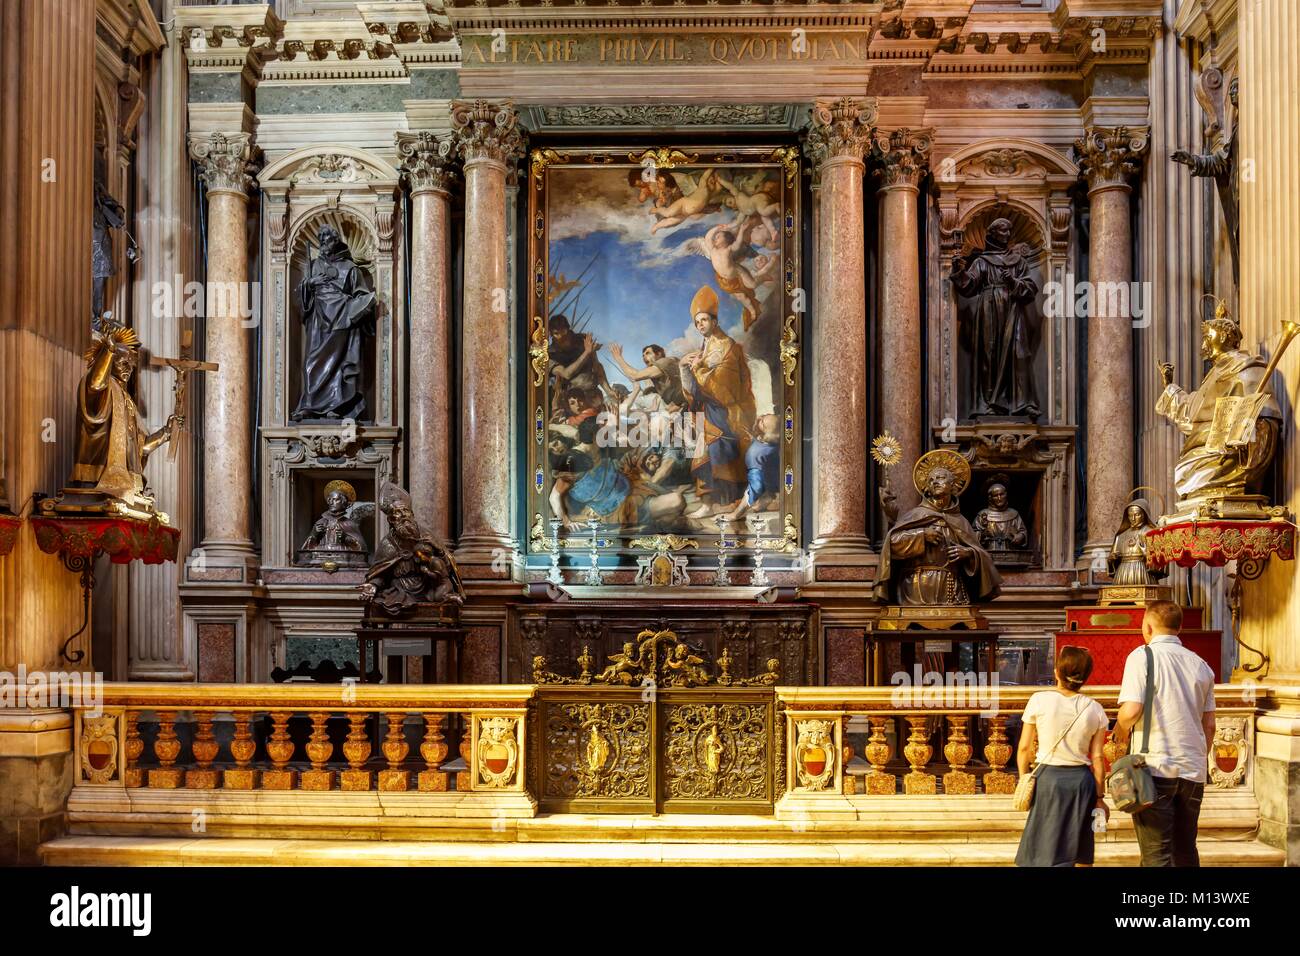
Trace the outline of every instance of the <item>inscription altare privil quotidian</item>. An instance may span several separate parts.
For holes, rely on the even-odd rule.
[[[675,65],[757,65],[790,62],[859,62],[868,59],[867,40],[861,36],[784,31],[768,33],[634,34],[602,34],[575,36],[492,34],[464,36],[463,66],[470,67],[481,65]]]

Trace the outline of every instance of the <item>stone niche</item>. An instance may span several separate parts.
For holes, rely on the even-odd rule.
[[[329,480],[342,479],[353,485],[359,501],[373,501],[384,480],[399,481],[405,386],[404,241],[398,171],[384,158],[351,146],[314,146],[291,152],[266,167],[258,179],[265,201],[262,243],[267,259],[263,271],[263,313],[268,323],[262,343],[261,466],[263,611],[268,627],[263,659],[287,664],[286,641],[290,638],[338,639],[350,635],[361,614],[356,589],[364,570],[342,567],[335,570],[305,566],[297,552],[325,505],[323,491]],[[292,414],[300,396],[305,335],[298,287],[316,248],[317,230],[323,225],[331,225],[341,234],[376,295],[376,334],[366,343],[364,389],[366,409],[358,421],[293,421]],[[387,530],[380,515],[360,521],[369,550]]]
[[[995,475],[1006,476],[1011,501],[1030,529],[1030,548],[1036,553],[1027,570],[1064,571],[1074,566],[1074,474],[1077,439],[1076,382],[1081,370],[1077,323],[1066,314],[1048,314],[1047,299],[1054,282],[1067,289],[1078,257],[1072,241],[1071,187],[1078,181],[1078,169],[1070,159],[1048,146],[1027,139],[1001,138],[973,142],[932,160],[938,192],[938,283],[930,299],[929,348],[931,424],[937,445],[958,448],[971,462],[974,480],[961,505],[973,517],[984,505],[984,488]],[[988,226],[1000,217],[1012,224],[1011,246],[1023,243],[1034,249],[1030,273],[1040,289],[1033,314],[1034,378],[1040,414],[1034,422],[972,416],[974,359],[968,349],[963,320],[968,321],[970,304],[958,294],[951,277],[952,258],[982,247]]]

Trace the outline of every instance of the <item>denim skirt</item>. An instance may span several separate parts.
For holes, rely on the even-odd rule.
[[[1016,865],[1024,867],[1071,867],[1077,863],[1092,864],[1094,857],[1094,837],[1092,827],[1092,812],[1095,808],[1097,796],[1095,779],[1091,767],[1086,765],[1068,767],[1047,765],[1038,774],[1033,800],[1016,858]]]

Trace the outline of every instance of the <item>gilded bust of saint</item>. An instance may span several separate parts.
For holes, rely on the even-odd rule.
[[[330,562],[362,567],[365,563],[366,544],[359,520],[374,515],[374,504],[370,502],[356,503],[356,493],[349,481],[335,480],[328,483],[325,488],[326,510],[320,515],[300,550],[311,564]]]
[[[1165,576],[1166,571],[1154,572],[1147,566],[1147,555],[1148,545],[1146,533],[1155,526],[1151,518],[1149,505],[1145,498],[1138,498],[1128,504],[1120,527],[1115,534],[1108,562],[1113,585],[1149,586]]]
[[[1024,550],[1028,542],[1028,531],[1018,511],[1008,506],[1008,494],[1006,486],[998,481],[989,486],[987,494],[987,506],[977,514],[974,525],[982,545],[992,551]]]

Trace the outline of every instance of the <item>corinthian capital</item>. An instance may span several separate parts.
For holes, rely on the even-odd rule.
[[[413,193],[429,189],[448,192],[457,176],[454,163],[454,144],[448,137],[440,140],[433,134],[427,131],[413,132],[397,132],[396,137],[396,150],[401,162],[401,169]]]
[[[934,132],[932,128],[914,130],[903,128],[887,132],[878,130],[873,142],[873,154],[880,164],[878,173],[882,181],[882,188],[897,186],[917,187],[928,166]]]
[[[524,132],[518,124],[518,114],[510,103],[496,104],[481,100],[471,101],[454,101],[451,105],[451,123],[455,150],[466,163],[482,160],[508,163],[522,156],[524,151]]]
[[[192,132],[189,136],[189,156],[197,163],[200,177],[206,184],[209,191],[221,190],[245,193],[253,186],[252,172],[255,167],[252,160],[253,146],[250,134],[213,132],[204,134]]]
[[[1109,127],[1090,127],[1081,138],[1075,141],[1074,147],[1078,163],[1091,189],[1111,186],[1126,185],[1128,177],[1138,172],[1149,146],[1149,128]]]
[[[834,101],[818,101],[813,105],[811,119],[804,145],[805,153],[816,168],[834,158],[847,158],[862,161],[870,145],[877,113],[876,101],[872,98],[861,100],[844,98]]]

